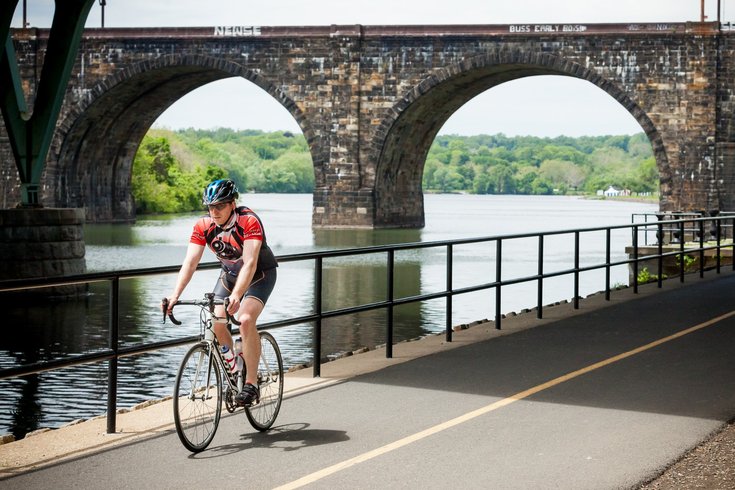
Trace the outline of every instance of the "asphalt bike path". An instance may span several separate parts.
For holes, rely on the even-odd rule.
[[[184,449],[174,431],[2,480],[0,488],[174,488],[219,485],[244,488],[445,488],[458,485],[474,488],[631,488],[656,474],[735,416],[735,274],[584,313],[530,329],[419,358],[285,399],[275,427],[267,434],[253,431],[242,412],[223,417],[214,440],[207,450],[194,456]]]

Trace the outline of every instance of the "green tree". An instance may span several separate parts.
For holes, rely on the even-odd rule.
[[[660,177],[657,165],[653,156],[645,159],[636,170],[635,180],[641,184],[639,192],[652,192],[658,189]]]
[[[450,166],[443,166],[434,171],[434,184],[436,189],[442,192],[451,192],[464,189],[465,184],[464,179],[460,173]]]
[[[201,194],[204,187],[209,181],[226,176],[226,172],[221,168],[214,166],[198,166],[192,171],[183,171],[178,165],[170,150],[170,146],[165,139],[155,137],[145,136],[137,152],[133,162],[131,185],[132,192],[136,205],[136,213],[166,213],[192,211],[201,208]]]
[[[515,185],[512,168],[506,164],[495,165],[487,169],[487,172],[492,189],[492,193],[497,194],[511,194],[515,193]]]
[[[539,169],[539,175],[546,180],[555,186],[560,189],[579,189],[584,182],[586,177],[584,169],[568,161],[556,160],[546,160],[541,165]]]

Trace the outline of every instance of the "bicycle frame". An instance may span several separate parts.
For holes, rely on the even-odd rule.
[[[245,364],[242,370],[232,373],[226,364],[221,352],[221,346],[214,332],[213,327],[214,321],[222,319],[221,317],[217,317],[214,312],[214,307],[218,305],[225,306],[225,319],[227,323],[227,329],[229,330],[231,324],[239,325],[240,323],[227,312],[228,299],[221,300],[215,299],[213,293],[205,293],[205,300],[183,300],[176,303],[176,305],[191,305],[200,307],[200,339],[207,344],[210,355],[216,360],[218,368],[223,375],[228,384],[229,388],[236,393],[242,389],[245,376]],[[165,297],[162,301],[164,312],[164,322],[168,306],[168,301]],[[175,325],[182,325],[171,313],[167,315]],[[228,402],[227,407],[230,412],[234,410]],[[197,365],[197,372],[200,372],[202,365]],[[207,379],[207,386],[209,386],[210,379]]]
[[[235,372],[231,372],[225,361],[221,351],[221,346],[216,337],[213,330],[213,320],[217,318],[212,315],[207,318],[200,318],[201,327],[204,331],[202,336],[204,342],[208,344],[208,347],[220,370],[228,384],[230,389],[239,392],[242,388],[246,368],[243,363],[243,369]],[[204,314],[203,309],[202,314]]]

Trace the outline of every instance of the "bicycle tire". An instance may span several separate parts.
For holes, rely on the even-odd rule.
[[[189,450],[196,453],[204,450],[211,442],[216,432],[220,419],[222,407],[222,396],[221,373],[207,343],[202,342],[193,346],[185,355],[178,371],[175,383],[173,398],[174,419],[177,433],[183,445]]]
[[[271,428],[277,417],[281,407],[284,381],[283,362],[279,347],[274,337],[268,332],[260,331],[261,353],[258,365],[258,384],[260,392],[260,401],[256,404],[246,408],[246,414],[251,426],[260,431],[265,431]]]

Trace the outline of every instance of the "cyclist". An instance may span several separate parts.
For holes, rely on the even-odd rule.
[[[203,194],[203,204],[208,208],[208,215],[201,218],[195,223],[184,260],[178,275],[174,291],[168,299],[169,313],[190,281],[203,255],[205,245],[211,249],[222,264],[222,270],[213,291],[217,299],[229,298],[228,314],[236,316],[241,323],[240,329],[246,372],[245,384],[235,400],[239,405],[250,405],[259,401],[259,391],[257,385],[257,367],[260,354],[260,343],[255,324],[275,285],[277,261],[267,244],[264,228],[260,219],[252,210],[244,206],[237,206],[238,191],[233,180],[221,179],[207,185]],[[227,347],[230,352],[234,352],[233,340],[225,321],[215,321],[214,330],[220,344]],[[236,358],[230,356],[227,360],[233,373],[238,367]],[[224,306],[217,306],[215,312],[217,317],[224,317]]]

